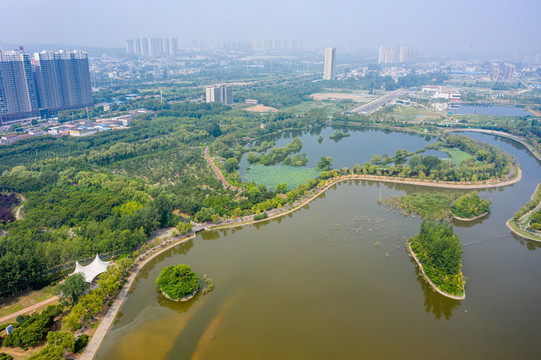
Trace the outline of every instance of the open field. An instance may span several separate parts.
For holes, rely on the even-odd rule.
[[[45,300],[54,296],[54,286],[48,286],[40,290],[32,291],[23,295],[15,297],[11,299],[3,299],[0,303],[0,317],[3,317],[12,313],[16,312]]]
[[[463,161],[474,157],[470,154],[459,149],[453,148],[441,148],[440,150],[448,154],[449,158],[444,160],[448,160],[457,165],[458,165]]]
[[[361,102],[365,103],[373,100],[377,98],[377,96],[367,94],[363,93],[359,94],[360,93],[342,93],[325,92],[321,93],[316,93],[309,96],[316,101],[327,100],[352,100],[356,102]]]
[[[339,113],[346,112],[358,106],[358,103],[353,102],[349,99],[347,104],[342,101],[323,100],[321,101],[304,101],[299,104],[292,106],[283,108],[282,110],[287,111],[291,111],[297,113],[306,113],[314,109],[322,109],[326,110],[329,114],[335,113]]]

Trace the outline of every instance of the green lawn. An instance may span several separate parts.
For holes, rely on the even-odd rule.
[[[289,189],[296,189],[298,185],[305,183],[307,180],[315,178],[321,173],[313,168],[287,166],[285,165],[273,166],[255,165],[251,165],[244,176],[244,180],[248,182],[254,181],[258,185],[262,184],[271,188],[275,188],[277,184],[285,182],[288,186]]]
[[[474,156],[470,154],[459,149],[453,148],[445,148],[441,147],[443,148],[438,149],[448,154],[449,158],[444,160],[452,161],[451,162],[456,165],[460,165],[461,162],[468,159],[474,158]]]

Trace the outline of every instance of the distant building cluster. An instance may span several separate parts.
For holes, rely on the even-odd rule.
[[[431,93],[433,98],[443,99],[451,101],[459,101],[461,97],[461,95],[459,91],[452,89],[441,89],[443,88],[439,86],[435,86],[430,85],[421,87],[421,91],[425,93]]]
[[[66,135],[78,137],[91,135],[100,131],[106,131],[118,129],[125,129],[132,123],[134,116],[132,115],[123,115],[115,118],[99,119],[94,122],[86,121],[88,122],[82,121],[75,124],[62,125],[54,127],[52,127],[48,130],[48,134],[53,135]]]
[[[303,51],[303,42],[298,40],[290,40],[292,41],[284,40],[272,40],[254,39],[252,43],[252,50],[257,52],[270,51]]]
[[[379,51],[378,64],[382,64],[403,63],[415,61],[416,57],[416,49],[403,46],[399,46],[398,48],[392,48],[381,45]]]
[[[31,117],[56,115],[59,111],[79,108],[93,105],[92,91],[90,81],[88,57],[86,52],[78,51],[61,51],[56,52],[44,51],[37,53],[31,58],[29,54],[19,51],[0,52],[0,123]]]
[[[490,79],[494,81],[510,81],[514,79],[515,75],[515,65],[511,63],[492,62],[490,69]]]
[[[227,84],[222,84],[218,85],[206,86],[206,102],[208,103],[215,102],[219,102],[223,104],[229,105],[233,104],[233,95],[232,86]]]
[[[336,52],[336,48],[332,47],[325,49],[325,55],[324,72],[323,79],[326,80],[335,80],[335,68]]]
[[[177,55],[179,47],[178,42],[178,38],[166,37],[162,38],[138,38],[130,39],[126,40],[126,51],[128,54],[132,54],[144,56],[150,56],[154,57],[163,56],[173,56]]]

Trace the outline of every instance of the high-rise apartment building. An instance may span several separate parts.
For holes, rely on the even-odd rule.
[[[206,102],[208,103],[215,102],[219,102],[230,106],[233,102],[232,85],[222,84],[220,85],[206,86]]]
[[[66,51],[52,52],[45,51],[34,54],[32,61],[29,55],[18,50],[0,54],[0,122],[14,120],[42,115],[53,115],[63,110],[79,108],[93,105],[93,101],[90,82],[88,58],[86,52],[76,51],[70,52]]]
[[[378,63],[383,64],[402,63],[414,61],[416,57],[416,49],[403,46],[401,46],[397,49],[388,47],[382,45],[379,49]]]
[[[38,98],[40,109],[45,110],[48,115],[52,115],[64,110],[89,106],[93,105],[87,53],[75,50],[71,52],[62,50],[58,52],[44,51],[34,54],[35,74],[36,82],[38,90]]]
[[[511,63],[504,63],[503,67],[502,78],[504,80],[509,81],[514,79],[515,73],[515,65]]]
[[[133,54],[147,56],[153,56],[153,57],[165,55],[168,56],[175,56],[178,52],[178,38],[142,38],[126,39],[126,52],[129,54]]]
[[[133,39],[129,39],[127,40],[126,41],[126,50],[127,54],[135,54],[135,40]]]
[[[324,72],[323,79],[326,80],[334,80],[335,78],[335,66],[336,48],[332,47],[325,49],[325,55]]]
[[[29,55],[19,51],[10,51],[4,53],[0,52],[0,124],[5,121],[35,116],[39,115],[38,101],[32,69],[31,61]]]

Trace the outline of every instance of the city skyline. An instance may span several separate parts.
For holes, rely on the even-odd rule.
[[[488,12],[486,4],[459,0],[452,3],[426,2],[415,0],[407,3],[388,1],[384,3],[360,4],[344,0],[340,0],[334,5],[338,20],[330,20],[328,10],[322,3],[308,4],[303,1],[287,2],[281,0],[272,4],[248,4],[241,0],[233,0],[225,4],[214,2],[204,7],[193,4],[174,4],[158,1],[148,6],[139,1],[131,2],[119,1],[112,5],[102,0],[79,4],[63,0],[51,0],[46,3],[10,2],[4,0],[0,6],[3,10],[0,16],[0,32],[4,43],[55,43],[103,47],[123,48],[126,39],[141,36],[155,37],[176,36],[182,43],[193,40],[212,41],[243,41],[250,42],[254,39],[278,39],[303,41],[307,48],[323,48],[324,44],[333,43],[338,49],[353,41],[362,49],[375,49],[381,44],[401,44],[429,51],[478,54],[489,53],[539,51],[540,47],[535,35],[541,33],[541,25],[534,16],[541,12],[541,3],[530,0],[492,2]],[[62,21],[53,21],[46,28],[39,25],[44,17],[53,19],[62,17]],[[21,28],[18,23],[16,14],[25,14],[28,26]],[[191,14],[180,23],[177,18],[178,13]],[[205,27],[198,21],[205,18]],[[327,23],[324,28],[319,25],[323,22]],[[370,37],[359,35],[369,33]],[[376,17],[368,14],[381,14]],[[283,25],[275,26],[277,21]]]

